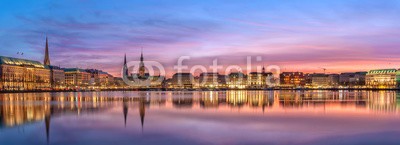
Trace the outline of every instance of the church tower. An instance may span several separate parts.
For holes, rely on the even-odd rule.
[[[262,74],[265,74],[265,67],[263,65],[262,70]]]
[[[139,68],[139,73],[138,71],[139,75],[139,78],[145,78],[145,68],[143,60],[144,60],[143,55],[143,50],[142,48],[141,54]]]
[[[129,74],[129,71],[127,65],[127,61],[126,54],[125,52],[124,61],[124,66],[123,66],[125,71],[123,75],[126,75],[128,78]]]
[[[49,66],[50,64],[49,50],[48,45],[48,39],[46,35],[46,42],[45,51],[44,64],[45,66]]]

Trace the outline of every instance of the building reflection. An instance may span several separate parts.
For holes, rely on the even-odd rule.
[[[174,98],[173,101],[173,106],[176,108],[192,108],[193,104],[193,98],[184,98],[178,97],[180,98]]]
[[[130,109],[138,110],[141,126],[143,132],[145,121],[146,111],[153,109],[172,109],[176,111],[183,109],[187,109],[205,111],[208,109],[214,109],[222,112],[228,109],[231,114],[233,108],[238,108],[242,111],[257,112],[285,112],[290,111],[295,112],[348,112],[380,114],[398,114],[400,101],[398,100],[400,93],[395,91],[209,91],[205,92],[176,93],[172,92],[151,92],[123,93],[123,96],[116,97],[106,93],[90,92],[92,93],[28,93],[0,94],[0,127],[12,127],[35,122],[44,121],[47,141],[49,141],[50,136],[51,118],[67,115],[83,115],[93,113],[101,113],[108,109],[122,106],[124,125],[126,128],[129,115]]]

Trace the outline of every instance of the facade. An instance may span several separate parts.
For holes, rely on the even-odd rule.
[[[328,74],[328,82],[329,86],[334,87],[340,86],[339,85],[339,74]]]
[[[273,74],[269,72],[267,73],[266,74],[265,69],[263,66],[261,73],[255,72],[250,72],[247,78],[248,84],[248,88],[258,89],[262,89],[268,87],[267,80],[267,78],[268,80],[271,84],[273,80],[271,80]]]
[[[354,78],[354,85],[362,86],[365,85],[366,76],[367,72],[356,72]]]
[[[284,72],[280,74],[280,86],[285,88],[302,87],[304,86],[306,82],[305,81],[305,77],[303,73],[301,72]]]
[[[65,88],[65,74],[64,70],[59,67],[55,66],[51,66],[51,65],[47,67],[50,69],[50,75],[51,87],[54,89],[61,89]]]
[[[354,73],[341,73],[339,77],[339,84],[343,86],[358,86],[365,85],[365,79],[367,72],[356,72]]]
[[[317,88],[323,88],[330,87],[329,82],[329,75],[325,74],[324,74],[314,73],[316,74],[312,74],[312,87]]]
[[[381,89],[390,89],[397,88],[399,87],[400,79],[400,74],[399,70],[393,69],[380,69],[376,70],[371,70],[367,73],[366,78],[366,85],[368,88]]]
[[[104,87],[113,86],[114,84],[114,77],[106,72],[102,71],[103,70],[91,69],[87,69],[86,72],[90,73],[91,78],[90,79],[90,83],[88,83],[92,86],[100,87]]]
[[[165,86],[166,80],[164,76],[157,75],[159,76],[151,76],[149,77],[150,85],[149,87],[152,88],[165,88]]]
[[[199,77],[199,87],[202,88],[218,88],[220,87],[219,80],[219,74],[217,73],[201,73]]]
[[[234,72],[230,73],[227,77],[228,77],[227,83],[226,81],[228,88],[233,89],[245,89],[247,86],[247,76],[244,74],[240,72]]]
[[[248,84],[247,83],[248,87],[248,88],[259,89],[266,88],[266,77],[263,73],[255,72],[250,72],[247,78]]]
[[[185,89],[189,89],[193,88],[193,84],[194,78],[192,74],[190,73],[177,73],[175,74],[174,74],[171,80],[171,88]]]
[[[82,69],[74,68],[66,68],[65,70],[64,68],[65,74],[65,85],[69,87],[86,87],[90,85],[91,75],[91,74]]]
[[[11,91],[35,90],[43,90],[50,89],[50,70],[45,67],[44,65],[37,61],[7,57],[0,56],[0,90]]]

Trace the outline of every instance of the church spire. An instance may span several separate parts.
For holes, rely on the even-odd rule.
[[[140,61],[143,62],[143,48],[141,48],[141,54]]]
[[[264,64],[262,68],[262,73],[265,74],[265,69]]]
[[[127,61],[126,54],[125,52],[124,61],[124,67],[123,65],[125,72],[124,71],[125,74],[123,75],[129,76],[129,71],[127,65]]]
[[[124,65],[127,65],[127,61],[126,54],[125,52],[124,61]]]
[[[143,79],[141,78],[145,78],[145,68],[143,60],[144,60],[143,55],[143,47],[141,50],[141,54],[139,66],[139,72],[138,70],[139,78]]]
[[[44,65],[49,66],[50,64],[49,52],[48,43],[48,39],[46,35],[46,43],[45,52]]]

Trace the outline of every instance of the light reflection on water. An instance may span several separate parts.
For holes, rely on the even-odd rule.
[[[400,144],[400,128],[399,101],[400,93],[395,91],[218,91],[208,92],[109,92],[33,93],[0,94],[0,144],[11,144],[135,144],[379,144]]]

